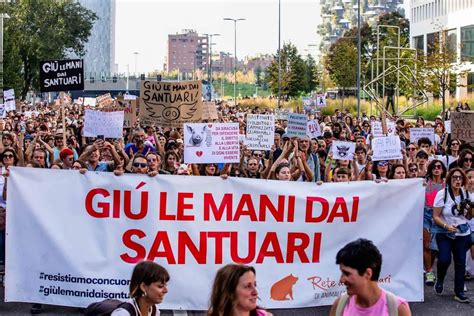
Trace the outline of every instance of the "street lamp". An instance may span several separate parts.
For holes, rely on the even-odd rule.
[[[225,21],[233,21],[234,23],[234,104],[237,105],[236,98],[236,77],[237,57],[237,51],[236,47],[237,43],[237,37],[236,26],[238,21],[243,21],[247,19],[241,18],[236,19],[232,18],[224,18]]]
[[[357,115],[359,119],[360,117],[360,78],[361,58],[361,33],[360,26],[361,28],[360,21],[361,18],[360,13],[360,0],[357,1],[358,8],[357,25],[358,23],[357,32],[357,83]]]
[[[135,75],[137,78],[137,60],[139,53],[140,52],[135,52],[133,53],[135,56]]]
[[[278,107],[280,110],[281,106],[280,102],[281,96],[281,0],[279,0],[278,5],[278,102]]]
[[[3,47],[3,41],[4,23],[4,19],[7,19],[11,17],[8,14],[4,13],[0,13],[0,103],[3,103],[3,56],[4,52]],[[9,1],[0,1],[1,2],[11,2]]]
[[[202,34],[209,38],[208,43],[210,52],[209,53],[208,73],[208,79],[209,83],[212,83],[212,45],[214,45],[213,41],[212,40],[213,36],[220,36],[220,34],[216,33],[212,34]]]

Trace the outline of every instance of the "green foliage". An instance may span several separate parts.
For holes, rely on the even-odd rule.
[[[81,6],[78,2],[69,0],[64,1],[48,0],[19,0],[5,7],[10,18],[5,20],[4,41],[4,83],[6,87],[13,87],[24,98],[29,89],[39,90],[39,65],[40,61],[65,58],[66,52],[71,51],[80,56],[84,55],[84,46],[90,34],[94,22],[97,18],[95,13]]]
[[[304,91],[307,93],[313,91],[315,91],[317,86],[319,82],[318,73],[316,62],[313,57],[309,54],[308,54],[304,62],[305,64],[305,87]]]

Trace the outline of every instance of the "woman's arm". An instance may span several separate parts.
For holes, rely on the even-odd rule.
[[[453,232],[453,233],[457,231],[457,229],[454,225],[450,225],[444,222],[444,221],[441,216],[443,208],[444,207],[434,207],[433,210],[433,219],[435,223],[436,224],[444,229],[448,230],[449,232]]]

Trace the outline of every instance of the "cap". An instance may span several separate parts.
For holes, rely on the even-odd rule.
[[[63,160],[68,156],[73,155],[74,155],[74,152],[69,148],[65,148],[61,150],[59,155],[62,161]]]

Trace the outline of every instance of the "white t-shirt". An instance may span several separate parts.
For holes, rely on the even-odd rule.
[[[455,203],[460,203],[461,201],[461,196],[455,196],[455,202],[452,199],[448,191],[446,194],[446,204],[444,201],[445,189],[438,191],[434,201],[433,207],[438,208],[442,207],[443,208],[441,216],[446,224],[451,225],[457,226],[459,225],[468,223],[468,220],[463,216],[456,216],[452,214],[452,208]],[[464,233],[456,233],[456,236],[465,236],[470,234],[470,231]],[[466,197],[466,193],[463,189],[463,196]],[[472,200],[471,194],[468,198]]]
[[[127,302],[133,305],[134,308],[137,316],[152,316],[152,311],[150,308],[150,312],[149,310],[148,315],[142,315],[139,310],[138,306],[135,300],[133,299],[129,299],[124,301],[125,302]],[[111,313],[111,316],[131,316],[129,312],[126,309],[122,308],[118,308]],[[158,308],[156,308],[156,313],[155,315],[159,316],[160,314],[160,312]]]

